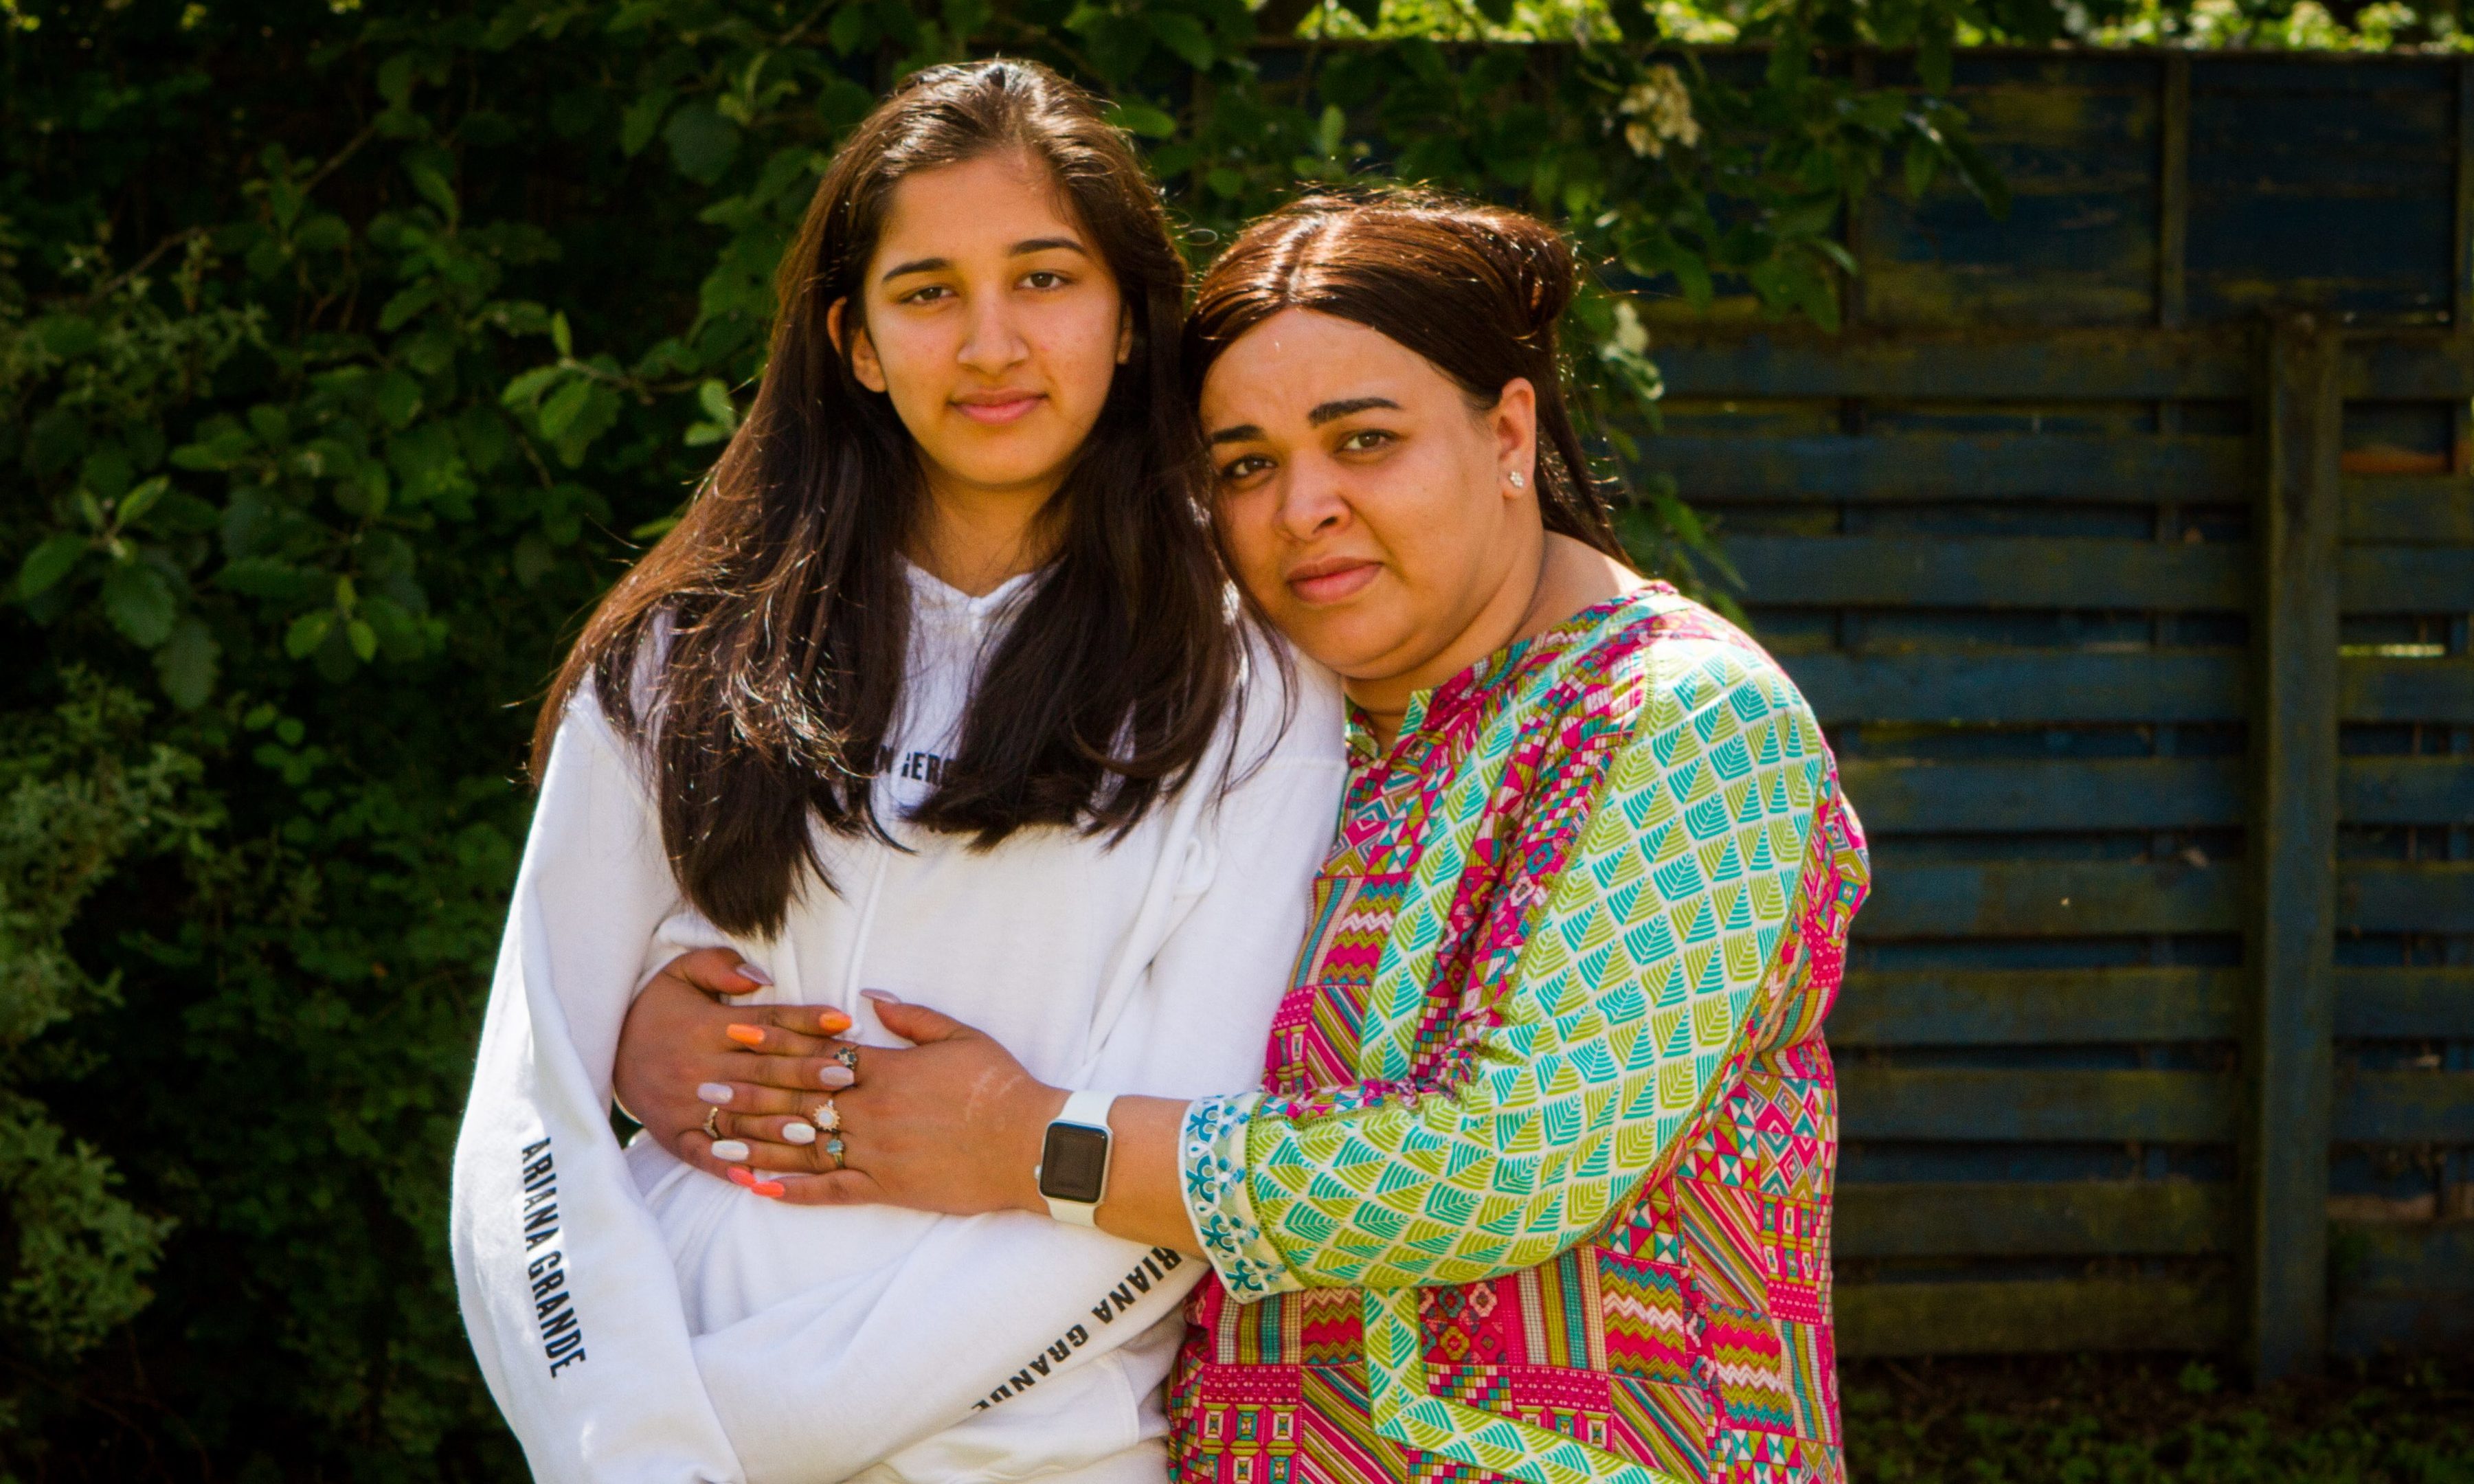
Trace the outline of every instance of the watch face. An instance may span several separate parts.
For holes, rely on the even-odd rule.
[[[1048,1198],[1094,1204],[1102,1198],[1110,1139],[1105,1130],[1055,1122],[1047,1129],[1039,1175],[1040,1192]]]

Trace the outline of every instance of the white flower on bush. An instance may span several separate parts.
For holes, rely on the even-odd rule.
[[[1692,112],[1689,93],[1678,71],[1669,64],[1653,65],[1626,93],[1618,105],[1618,112],[1625,117],[1624,139],[1637,156],[1661,158],[1669,141],[1688,149],[1698,144],[1702,131]]]
[[[1614,323],[1612,343],[1623,352],[1636,356],[1645,354],[1650,345],[1650,335],[1633,304],[1628,300],[1618,300],[1613,312]]]

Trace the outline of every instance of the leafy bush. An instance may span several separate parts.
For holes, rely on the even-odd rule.
[[[825,0],[787,7],[764,0],[0,0],[0,634],[17,660],[0,691],[0,1185],[10,1237],[0,1456],[45,1476],[420,1479],[511,1473],[515,1458],[467,1359],[444,1258],[446,1162],[527,802],[517,781],[529,709],[577,615],[690,492],[759,366],[772,265],[836,140],[895,76],[928,61],[998,50],[1048,58],[1111,94],[1202,243],[1310,181],[1378,169],[1524,203],[1567,221],[1616,285],[1657,280],[1692,298],[1740,282],[1777,312],[1835,320],[1838,207],[1888,170],[1915,189],[1942,171],[1999,200],[1950,108],[1815,64],[1810,42],[1917,42],[1928,86],[1942,85],[1956,27],[2001,24],[1965,0],[1803,0],[1743,23],[1767,57],[1653,56],[1644,48],[1294,43],[1262,51],[1243,0]],[[1619,452],[1658,392],[1646,333],[1630,300],[1602,286],[1574,310],[1587,409]],[[1688,511],[1651,489],[1627,515],[1647,557],[1674,567],[1700,546]]]

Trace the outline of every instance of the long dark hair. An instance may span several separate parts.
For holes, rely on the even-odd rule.
[[[716,926],[740,935],[777,932],[807,871],[830,886],[811,825],[888,839],[871,805],[871,782],[899,700],[910,602],[901,549],[927,498],[914,444],[886,397],[861,387],[826,328],[829,306],[845,299],[846,334],[857,330],[863,277],[897,182],[916,172],[1018,150],[1046,170],[1118,281],[1133,338],[1096,425],[1047,513],[1058,546],[982,672],[952,767],[911,821],[989,847],[1026,827],[1053,825],[1121,834],[1193,773],[1232,691],[1238,652],[1203,516],[1201,444],[1176,364],[1185,272],[1154,187],[1093,97],[1035,63],[999,60],[917,73],[863,121],[830,164],[776,276],[778,318],[751,410],[678,524],[604,596],[556,678],[536,729],[532,761],[539,776],[568,701],[589,682],[619,734],[647,751],[666,849],[686,897]],[[656,673],[639,673],[660,623],[668,628]]]
[[[1284,310],[1300,307],[1365,325],[1426,358],[1481,408],[1491,408],[1513,377],[1528,377],[1537,391],[1538,496],[1545,526],[1628,562],[1612,522],[1605,489],[1592,474],[1564,396],[1557,328],[1578,286],[1578,267],[1568,240],[1547,224],[1518,211],[1468,203],[1419,188],[1391,187],[1310,195],[1249,225],[1203,275],[1186,326],[1184,367],[1189,400],[1198,399],[1203,379],[1218,356],[1248,331]]]

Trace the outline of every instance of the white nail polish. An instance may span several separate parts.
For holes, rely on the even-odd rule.
[[[864,988],[859,991],[861,997],[875,1002],[899,1004],[903,1003],[898,996],[889,991],[877,988]]]
[[[714,1158],[727,1162],[744,1161],[749,1156],[749,1147],[743,1142],[733,1138],[713,1142],[710,1152]]]
[[[699,1101],[711,1106],[726,1106],[733,1098],[733,1088],[727,1084],[713,1083],[698,1084],[696,1095]]]
[[[819,1083],[826,1088],[838,1090],[852,1085],[856,1079],[852,1070],[838,1064],[830,1064],[819,1070]]]
[[[738,974],[763,986],[772,986],[776,981],[763,966],[750,962],[742,962],[738,967]]]
[[[791,1144],[800,1145],[812,1144],[817,1136],[817,1131],[813,1125],[804,1121],[793,1121],[786,1126],[782,1131],[782,1137]]]

